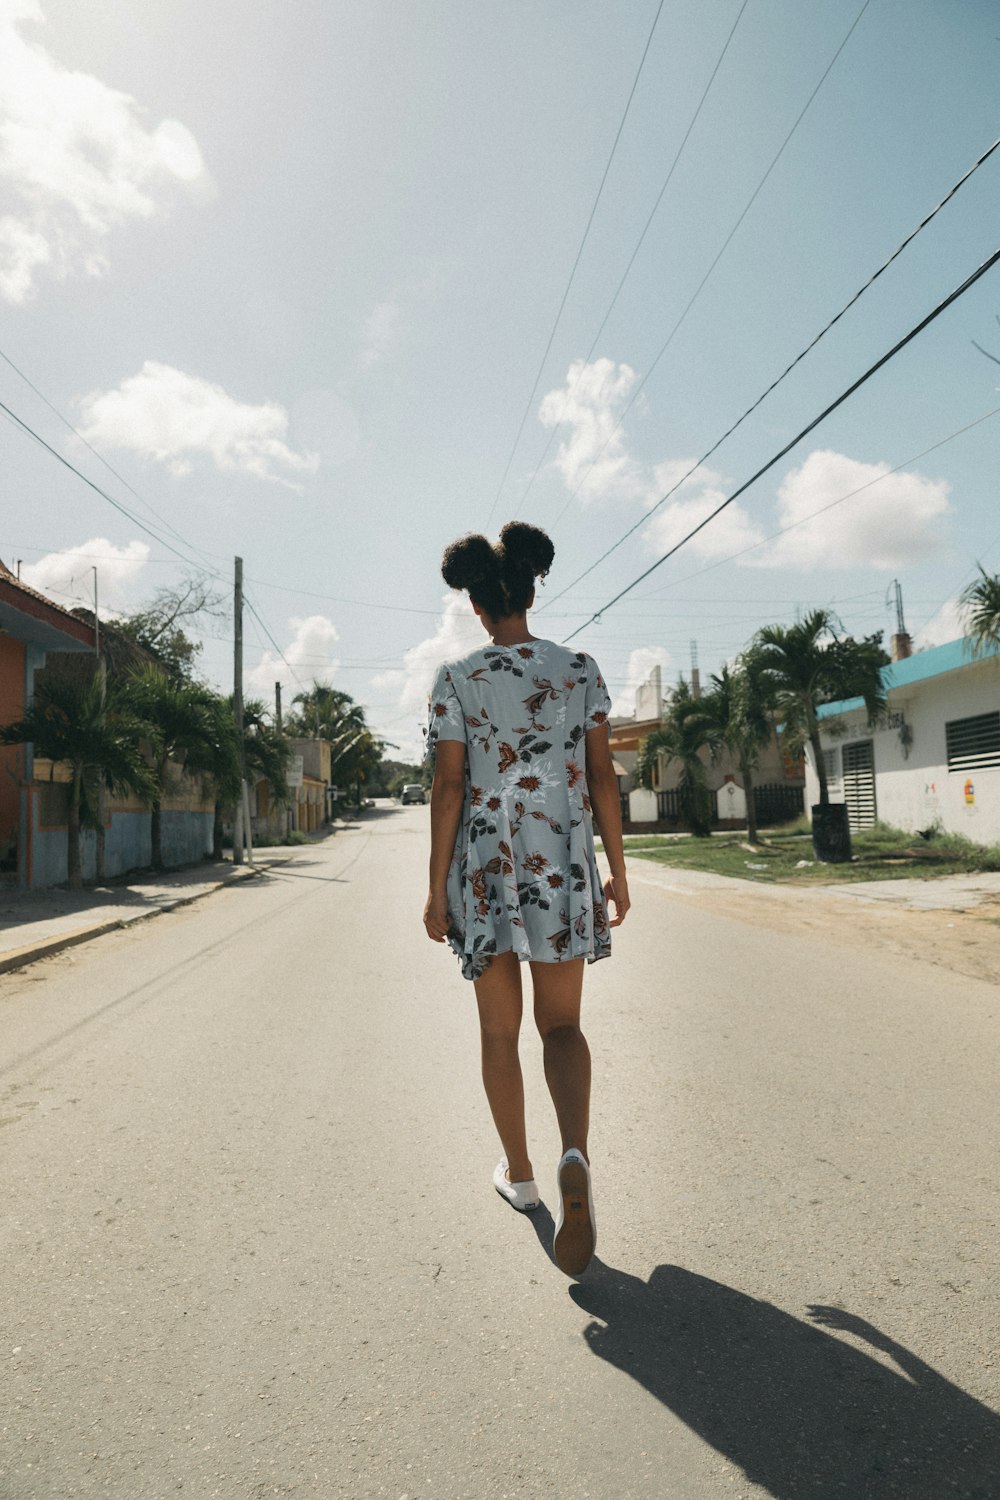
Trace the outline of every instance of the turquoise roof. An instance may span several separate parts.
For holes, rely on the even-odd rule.
[[[970,665],[973,661],[1000,654],[1000,647],[988,647],[977,658],[970,638],[965,637],[942,645],[918,652],[908,658],[890,664],[882,669],[882,680],[887,693],[942,674]],[[863,699],[859,697],[818,706],[817,714],[818,719],[833,717],[864,707]]]

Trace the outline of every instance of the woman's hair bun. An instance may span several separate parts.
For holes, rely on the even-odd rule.
[[[548,535],[539,528],[523,522],[512,521],[506,524],[500,532],[500,546],[506,559],[513,563],[529,566],[534,576],[545,578],[554,560],[554,546]]]
[[[442,576],[449,587],[457,589],[471,589],[474,593],[476,585],[495,578],[499,571],[498,559],[491,543],[482,534],[469,534],[451,543],[445,550],[442,561]]]

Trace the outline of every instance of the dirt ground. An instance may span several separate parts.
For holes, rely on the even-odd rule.
[[[734,920],[779,932],[813,936],[824,941],[882,950],[911,960],[916,959],[987,982],[1000,983],[1000,897],[987,898],[970,910],[918,910],[861,899],[825,889],[794,889],[784,886],[743,886],[739,881],[726,881],[724,886],[685,889],[682,880],[657,878],[635,860],[628,861],[630,883],[668,885],[673,897]]]

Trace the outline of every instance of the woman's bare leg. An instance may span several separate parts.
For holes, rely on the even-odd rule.
[[[554,963],[531,962],[534,990],[534,1012],[536,1025],[543,1042],[545,1076],[555,1108],[561,1134],[563,1152],[572,1147],[578,1148],[589,1162],[588,1146],[591,1064],[589,1047],[579,1025],[585,959],[581,958]]]
[[[513,1182],[530,1181],[534,1174],[527,1150],[523,1082],[518,1052],[518,1040],[522,1014],[522,992],[519,962],[512,952],[495,956],[484,975],[474,981],[480,1019],[483,1081],[493,1117],[508,1163],[508,1177]]]

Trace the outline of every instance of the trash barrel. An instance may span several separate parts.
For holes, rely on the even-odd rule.
[[[832,803],[827,805],[817,804],[812,805],[812,839],[816,857],[820,862],[835,863],[849,862],[853,858],[847,806],[841,803]]]

